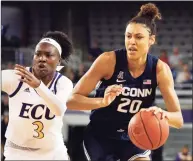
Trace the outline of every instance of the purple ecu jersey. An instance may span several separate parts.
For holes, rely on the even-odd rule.
[[[96,135],[106,136],[112,138],[120,140],[129,140],[127,133],[128,124],[130,120],[136,113],[140,111],[141,108],[148,108],[154,104],[156,87],[157,87],[156,74],[156,67],[158,58],[149,54],[147,56],[147,61],[145,69],[143,73],[137,78],[133,78],[128,69],[128,65],[126,49],[115,50],[116,58],[116,65],[112,77],[108,80],[101,80],[97,88],[95,97],[104,97],[104,93],[106,88],[111,85],[118,84],[122,84],[123,88],[123,92],[107,107],[102,108],[98,109],[92,111],[90,118],[91,121],[90,124],[95,130]]]

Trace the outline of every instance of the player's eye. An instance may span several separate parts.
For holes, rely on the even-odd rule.
[[[54,55],[50,53],[48,53],[47,52],[46,57],[50,57]]]
[[[137,39],[142,39],[144,37],[140,36],[137,36]]]
[[[127,38],[131,38],[131,35],[126,35]]]
[[[40,53],[39,52],[35,52],[36,57],[37,56],[40,56]]]

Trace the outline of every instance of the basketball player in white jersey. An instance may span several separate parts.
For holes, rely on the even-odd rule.
[[[66,147],[65,147],[61,130],[63,125],[62,118],[67,108],[66,105],[66,101],[73,88],[71,80],[57,72],[56,69],[62,59],[67,60],[73,50],[71,42],[65,34],[61,32],[56,31],[54,32],[47,32],[36,46],[32,67],[26,68],[20,65],[16,65],[14,70],[2,70],[2,90],[9,95],[9,121],[6,133],[5,135],[7,139],[4,150],[5,159],[8,160],[69,160]]]

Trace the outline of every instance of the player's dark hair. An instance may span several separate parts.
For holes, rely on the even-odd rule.
[[[140,9],[140,12],[127,23],[127,25],[131,23],[136,23],[145,24],[150,30],[150,35],[156,35],[156,25],[155,21],[158,19],[159,20],[161,19],[161,15],[159,11],[159,10],[155,4],[151,3],[147,3],[147,4],[142,5]]]
[[[65,60],[66,61],[68,61],[70,55],[72,54],[73,50],[73,46],[71,41],[65,33],[58,31],[49,31],[45,33],[41,39],[46,38],[51,38],[58,42],[60,45],[62,49],[61,58]]]

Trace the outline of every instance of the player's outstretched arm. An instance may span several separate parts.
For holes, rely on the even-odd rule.
[[[168,121],[170,126],[177,128],[181,128],[183,125],[183,119],[180,106],[179,100],[174,88],[174,83],[171,71],[169,66],[165,63],[160,60],[159,59],[157,66],[157,80],[160,91],[162,95],[167,109],[166,114]]]
[[[115,85],[111,86],[106,89],[104,98],[89,98],[88,96],[95,88],[97,84],[102,78],[107,79],[109,79],[114,71],[115,60],[115,56],[114,53],[110,52],[106,52],[106,53],[101,54],[95,61],[91,67],[87,72],[79,81],[74,88],[71,96],[68,100],[67,103],[67,107],[68,109],[81,110],[90,110],[99,108],[104,107],[108,105],[114,100],[116,96],[120,94],[122,88],[119,86]]]
[[[15,68],[16,74],[21,76],[19,80],[26,83],[30,86],[35,89],[40,96],[41,97],[43,98],[47,105],[47,106],[54,115],[59,116],[63,115],[67,108],[66,105],[66,101],[71,92],[72,92],[73,86],[72,82],[68,79],[62,78],[58,81],[57,86],[57,91],[56,95],[51,92],[43,82],[38,79],[30,72],[24,67],[20,65],[16,65]]]

